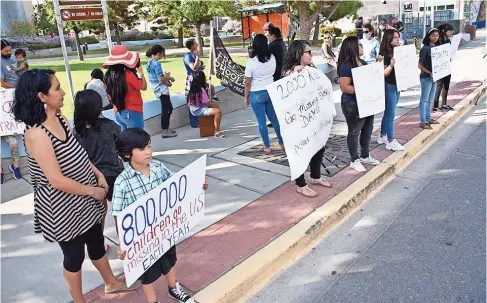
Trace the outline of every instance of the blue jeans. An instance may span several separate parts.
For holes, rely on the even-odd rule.
[[[394,122],[396,107],[399,100],[400,94],[397,89],[397,86],[385,82],[385,111],[382,119],[381,126],[381,135],[386,135],[390,143],[395,139],[394,136]]]
[[[432,82],[430,78],[420,78],[421,86],[421,94],[419,107],[420,115],[420,122],[423,124],[431,120],[431,104],[434,97],[435,96],[436,82]]]
[[[268,129],[266,123],[266,115],[273,127],[277,135],[279,143],[282,144],[283,142],[280,131],[280,126],[275,113],[270,97],[266,89],[261,91],[250,92],[249,97],[249,101],[252,108],[256,117],[258,124],[258,128],[263,141],[265,147],[268,148],[270,147],[270,142],[268,133]]]
[[[194,116],[189,109],[188,107],[189,117],[191,127],[196,128],[199,126],[199,121],[198,117]]]
[[[135,111],[129,110],[124,110],[116,113],[115,118],[116,122],[121,126],[121,130],[123,131],[130,128],[137,128],[144,129],[144,121],[143,114]]]

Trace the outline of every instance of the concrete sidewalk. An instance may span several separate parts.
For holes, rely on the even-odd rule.
[[[209,157],[207,170],[210,188],[207,193],[205,220],[192,231],[193,236],[178,245],[178,263],[176,267],[178,279],[190,290],[194,292],[201,290],[243,261],[343,190],[363,175],[347,168],[347,153],[344,141],[347,131],[346,124],[340,108],[340,91],[335,84],[334,98],[338,116],[335,120],[325,159],[334,187],[330,190],[319,190],[320,198],[308,199],[296,193],[283,157],[276,152],[269,158],[264,158],[251,150],[261,143],[254,115],[249,108],[225,115],[222,121],[222,128],[228,139],[200,138],[198,130],[188,127],[178,128],[178,138],[166,139],[155,136],[152,143],[155,156],[176,172],[205,153]],[[62,255],[57,244],[44,243],[41,236],[33,233],[32,220],[33,204],[30,184],[21,181],[10,181],[2,186],[2,302],[68,302],[70,298],[61,275]],[[450,99],[452,105],[458,103],[479,86],[485,78],[481,64],[472,64],[472,62],[482,62],[480,53],[485,39],[485,31],[480,31],[478,39],[468,44],[457,52],[457,57],[453,63]],[[419,87],[402,93],[397,114],[396,131],[399,142],[406,143],[421,133],[417,108],[420,92]],[[83,268],[83,288],[87,294],[87,302],[100,302],[110,300],[114,302],[145,302],[141,290],[120,295],[105,295],[99,286],[102,280],[88,259]],[[117,242],[112,220],[108,219],[106,231],[107,241]],[[115,248],[109,254],[114,272],[122,273],[121,262],[116,259]],[[392,154],[381,146],[372,151],[373,156],[381,160]],[[164,279],[157,281],[161,293],[160,300],[165,301],[167,297]],[[381,114],[375,117],[375,130],[380,126]],[[438,117],[443,113],[434,113],[434,118]],[[244,102],[240,97],[234,102]],[[201,302],[216,302],[208,299]],[[323,170],[325,176],[329,173]]]

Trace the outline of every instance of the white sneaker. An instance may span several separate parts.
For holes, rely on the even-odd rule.
[[[359,158],[360,162],[373,165],[377,165],[381,162],[373,158],[369,155],[369,157],[365,158]]]
[[[388,142],[388,140],[387,135],[383,137],[382,137],[379,135],[377,139],[377,144],[381,145],[382,144],[387,144]]]
[[[399,151],[404,151],[405,148],[395,139],[391,142],[387,143],[385,148],[388,150]]]
[[[365,172],[366,170],[366,168],[364,167],[359,159],[355,160],[355,161],[350,163],[350,167],[355,170],[359,172]]]

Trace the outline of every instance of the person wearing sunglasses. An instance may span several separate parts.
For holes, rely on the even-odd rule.
[[[368,64],[371,64],[377,61],[377,57],[379,54],[380,42],[376,39],[374,34],[374,30],[371,24],[365,24],[363,27],[363,39],[360,40],[360,44],[362,45],[363,49],[363,54],[361,58],[363,60]]]

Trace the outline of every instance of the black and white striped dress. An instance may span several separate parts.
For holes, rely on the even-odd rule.
[[[34,158],[26,150],[30,171],[31,181],[34,191],[34,228],[36,233],[42,233],[45,240],[51,242],[69,241],[85,232],[101,220],[105,210],[101,202],[89,196],[72,195],[53,188]],[[91,186],[97,186],[97,181],[91,169],[88,155],[75,138],[61,115],[57,114],[58,119],[62,125],[66,135],[66,140],[62,141],[51,133],[48,129],[41,125],[34,125],[45,131],[51,140],[54,151],[63,175],[80,183]]]

